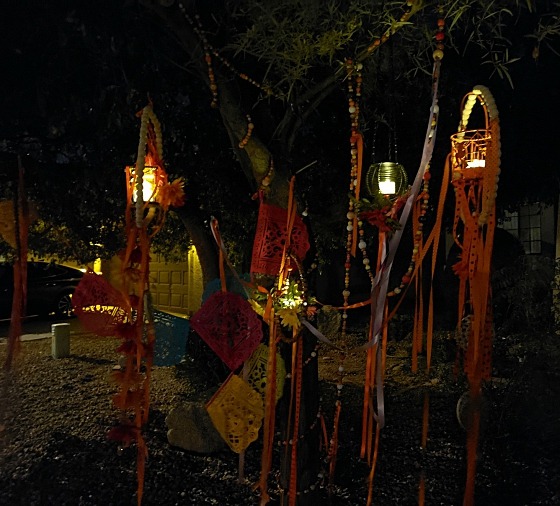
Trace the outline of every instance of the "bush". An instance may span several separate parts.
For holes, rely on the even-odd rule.
[[[555,261],[547,257],[522,255],[509,265],[498,270],[493,274],[492,279],[494,310],[494,320],[497,328],[501,328],[505,331],[514,329],[521,330],[544,330],[551,329],[553,325],[553,285]]]

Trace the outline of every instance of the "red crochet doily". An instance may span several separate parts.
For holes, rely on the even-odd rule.
[[[253,248],[251,268],[251,272],[275,276],[279,271],[287,233],[287,210],[279,207],[261,203]],[[309,242],[307,228],[299,216],[295,216],[294,222],[291,234],[291,252],[299,261],[303,260],[310,247]]]
[[[127,304],[122,294],[105,280],[104,278],[92,272],[86,272],[76,288],[72,298],[72,303],[76,314],[85,328],[89,331],[100,336],[114,336],[118,335],[118,327],[126,321],[128,312],[126,310]]]
[[[219,291],[210,295],[199,310],[190,320],[191,326],[219,357],[232,371],[236,369],[247,360],[259,344],[262,338],[262,324],[257,315],[248,302],[241,296],[235,293]]]

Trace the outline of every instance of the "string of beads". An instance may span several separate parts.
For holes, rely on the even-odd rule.
[[[317,358],[318,354],[319,344],[316,344],[313,351],[310,354],[303,363],[303,367],[307,366],[311,361]],[[287,379],[291,379],[292,376],[291,373],[287,373],[285,377]],[[286,339],[285,342],[293,342],[290,340]]]
[[[393,33],[393,27],[391,27],[385,31],[381,37],[377,38],[367,47],[366,52],[368,54],[372,53],[376,49],[382,44],[386,42]],[[403,13],[397,23],[404,23],[409,19],[412,14],[412,8],[415,2],[414,0],[407,0],[403,8]]]
[[[254,125],[252,122],[251,117],[248,113],[246,116],[247,120],[247,131],[245,135],[239,143],[238,146],[240,149],[244,149],[251,137],[253,129],[254,129]]]
[[[319,487],[320,487],[325,477],[325,473],[320,471],[317,475],[317,479],[314,483],[310,484],[308,488],[302,491],[297,491],[296,494],[298,496],[304,495],[314,491]],[[278,482],[276,489],[269,492],[273,493],[277,492],[279,494],[284,495],[288,493],[288,489],[282,488]]]
[[[218,107],[218,91],[212,61],[212,57],[211,53],[212,49],[203,31],[199,16],[195,15],[196,22],[191,18],[182,2],[178,2],[178,7],[181,12],[190,25],[202,44],[204,55],[204,59],[207,65],[207,69],[209,81],[209,86],[211,91],[212,97],[211,107],[215,108]]]
[[[303,441],[302,440],[317,427],[323,416],[321,407],[320,405],[317,414],[312,424],[308,427],[306,431],[298,435],[297,442]],[[284,440],[278,439],[277,444],[279,446],[290,446],[294,444],[294,440]],[[278,430],[276,433],[277,438],[280,438],[281,434]]]
[[[401,279],[400,284],[387,294],[388,298],[400,294],[405,287],[410,283],[415,266],[418,260],[423,236],[423,227],[427,219],[426,214],[429,208],[429,184],[431,176],[429,163],[423,175],[422,189],[417,199],[420,203],[420,210],[418,214],[418,223],[414,225],[414,241],[411,259],[408,269]],[[440,61],[443,57],[445,35],[444,31],[445,27],[445,20],[443,17],[443,9],[441,5],[438,8],[437,30],[434,37],[436,42],[436,48],[433,53],[433,57],[435,61]],[[432,116],[428,138],[429,142],[433,139],[437,125],[439,116],[439,106],[436,101],[432,112]],[[434,81],[439,77],[435,74],[433,77]]]
[[[265,83],[260,83],[246,74],[236,69],[233,64],[221,55],[219,53],[216,49],[212,49],[212,54],[231,72],[236,75],[241,79],[249,83],[264,92],[266,96],[271,96],[278,99],[283,99],[282,95],[273,91],[271,87]]]
[[[196,23],[187,12],[185,7],[181,1],[178,6],[182,14],[190,25],[202,44],[205,55],[205,60],[208,66],[208,73],[212,98],[211,107],[218,107],[218,89],[216,83],[215,76],[212,64],[212,56],[217,59],[231,72],[243,80],[249,83],[264,92],[266,96],[272,96],[278,99],[284,99],[282,94],[274,92],[270,86],[264,83],[260,83],[245,73],[239,71],[225,58],[214,48],[210,44],[203,31],[199,16],[195,14]]]
[[[431,176],[428,163],[423,176],[422,188],[417,198],[420,208],[417,223],[413,223],[413,248],[410,263],[405,274],[401,278],[400,284],[391,291],[387,293],[388,298],[400,294],[405,287],[410,283],[421,250],[421,246],[423,239],[423,228],[426,221],[426,214],[429,208],[429,183]]]
[[[270,190],[270,185],[272,181],[274,174],[274,162],[271,156],[269,159],[269,168],[266,175],[262,179],[260,183],[258,191],[252,196],[253,201],[260,196],[266,195]]]

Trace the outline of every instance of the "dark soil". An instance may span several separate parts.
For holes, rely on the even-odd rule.
[[[109,402],[115,386],[106,379],[116,361],[115,342],[79,333],[72,337],[72,356],[54,361],[48,340],[25,342],[14,373],[2,377],[0,395],[0,505],[115,505],[136,504],[135,448],[119,451],[116,443],[106,440],[106,433],[118,417]],[[559,347],[556,336],[509,337],[497,338],[494,364],[496,379],[487,387],[484,430],[477,462],[476,505],[560,505],[560,376]],[[382,430],[373,490],[373,505],[417,504],[420,476],[426,479],[426,505],[461,505],[466,474],[465,434],[456,417],[456,403],[467,388],[463,379],[453,377],[454,347],[449,334],[438,335],[431,374],[411,374],[408,339],[389,342],[386,383],[386,427]],[[259,442],[250,446],[245,457],[246,482],[238,483],[238,456],[229,451],[209,456],[191,454],[167,444],[165,418],[170,409],[182,401],[195,399],[218,382],[215,365],[201,353],[195,353],[181,366],[155,369],[151,419],[145,431],[149,450],[143,505],[248,505],[260,502],[250,486],[258,480],[260,453]],[[363,391],[364,352],[354,352],[346,356],[339,452],[335,482],[330,488],[321,482],[321,502],[337,506],[366,505],[369,466],[359,458]],[[328,430],[332,429],[338,358],[330,349],[322,346],[318,357],[321,380],[322,406]],[[430,401],[430,425],[427,449],[421,450],[422,408],[426,393]],[[270,487],[276,505],[278,460],[276,455]],[[5,358],[5,346],[0,343],[0,362]]]

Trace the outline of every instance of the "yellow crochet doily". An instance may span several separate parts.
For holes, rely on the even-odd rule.
[[[240,453],[246,449],[250,443],[257,439],[264,415],[263,401],[260,394],[247,383],[237,375],[231,375],[229,379],[224,383],[220,389],[208,403],[206,407],[216,429],[234,452]]]

